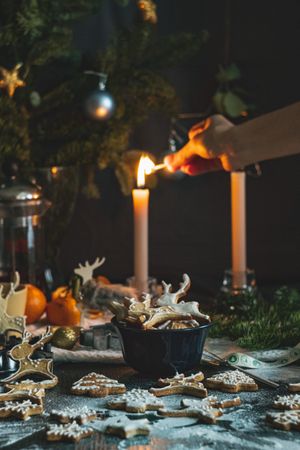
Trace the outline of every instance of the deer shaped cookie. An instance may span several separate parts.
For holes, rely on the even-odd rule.
[[[184,297],[189,289],[191,285],[191,282],[189,277],[187,274],[183,274],[183,281],[184,282],[180,283],[180,287],[177,292],[172,293],[171,291],[172,285],[168,284],[164,281],[162,281],[163,289],[163,293],[161,297],[157,300],[157,305],[160,306],[172,306],[176,304],[178,304],[180,298]]]
[[[196,319],[201,322],[210,322],[210,316],[203,314],[199,311],[199,305],[197,301],[189,302],[179,302],[180,298],[184,297],[191,286],[191,282],[189,277],[186,273],[183,276],[183,281],[180,285],[179,290],[173,293],[171,291],[172,285],[162,281],[164,291],[161,297],[157,301],[157,305],[161,307],[165,306],[169,306],[175,313],[184,315],[190,315],[191,318]]]
[[[13,347],[7,354],[14,360],[19,362],[19,368],[15,373],[8,377],[0,381],[3,382],[13,382],[21,378],[32,374],[37,375],[42,375],[48,379],[47,381],[35,383],[33,382],[36,386],[39,385],[44,388],[50,388],[55,386],[58,381],[57,377],[52,373],[53,363],[51,359],[42,358],[33,360],[31,357],[35,350],[40,348],[52,338],[53,333],[51,332],[49,327],[47,327],[46,331],[36,343],[30,344],[32,336],[28,331],[24,331],[22,342]]]
[[[20,278],[18,272],[15,273],[15,278],[14,282],[10,284],[10,288],[7,294],[4,296],[4,287],[2,284],[0,287],[0,334],[5,332],[9,330],[16,331],[23,334],[25,327],[25,320],[26,320],[25,316],[11,316],[6,313],[7,307],[7,301],[12,295],[15,291],[19,284]]]

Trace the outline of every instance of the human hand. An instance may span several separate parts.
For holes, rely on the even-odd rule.
[[[169,170],[173,172],[180,170],[189,175],[196,175],[211,171],[223,169],[228,171],[240,169],[243,167],[242,161],[240,161],[237,154],[234,150],[232,133],[230,132],[236,127],[222,115],[214,115],[193,126],[189,132],[189,142],[180,150],[176,153],[169,155],[164,158],[164,162]]]

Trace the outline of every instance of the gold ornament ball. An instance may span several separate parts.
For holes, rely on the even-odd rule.
[[[53,346],[64,349],[72,349],[78,340],[79,339],[80,331],[80,327],[60,327],[55,330],[51,342]]]

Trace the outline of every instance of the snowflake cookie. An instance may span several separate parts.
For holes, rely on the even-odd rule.
[[[166,396],[178,394],[182,394],[195,396],[200,397],[207,397],[207,391],[201,382],[203,380],[204,376],[202,372],[186,377],[182,374],[177,374],[171,378],[159,379],[157,383],[160,388],[150,388],[149,391],[158,397],[162,396]]]
[[[104,397],[111,394],[121,394],[126,392],[126,388],[124,384],[119,383],[117,380],[111,379],[101,374],[95,373],[90,373],[83,377],[74,383],[73,384],[71,390],[71,394],[83,396],[82,395],[94,397]]]
[[[277,409],[288,410],[300,410],[300,395],[298,394],[291,395],[279,396],[276,399],[273,404],[273,407]]]
[[[62,411],[53,409],[50,413],[50,417],[58,421],[63,424],[68,423],[75,421],[81,425],[85,423],[97,419],[97,412],[89,409],[86,406],[82,408],[71,408],[67,407]]]
[[[300,431],[300,410],[296,410],[298,411],[292,411],[274,412],[268,413],[266,416],[266,420],[272,427],[288,431],[292,430],[292,429]]]
[[[214,389],[226,392],[234,393],[242,391],[254,391],[258,390],[258,386],[253,379],[244,373],[238,370],[232,370],[220,373],[206,379],[204,383],[207,388]]]
[[[94,430],[91,428],[83,427],[79,425],[74,421],[67,424],[53,425],[49,425],[46,433],[46,437],[48,441],[68,441],[77,442],[84,438],[88,437],[94,433]]]
[[[124,410],[128,412],[132,412],[141,413],[147,410],[157,410],[163,407],[164,403],[156,398],[153,394],[149,393],[147,390],[139,389],[134,389],[118,397],[112,399],[107,402],[107,406],[111,409],[117,409]]]
[[[25,420],[29,419],[29,417],[33,415],[42,414],[44,410],[43,406],[38,398],[36,402],[32,400],[26,399],[27,400],[13,401],[6,401],[0,404],[0,419],[10,417],[19,418],[17,419]]]

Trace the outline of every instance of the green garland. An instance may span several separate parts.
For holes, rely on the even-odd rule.
[[[258,293],[245,295],[241,297],[220,296],[217,300],[217,306],[213,318],[215,324],[210,333],[211,337],[229,336],[232,340],[237,340],[237,344],[252,350],[267,349],[275,348],[281,346],[293,346],[300,342],[300,290],[289,288],[284,286],[275,291],[270,300]]]

